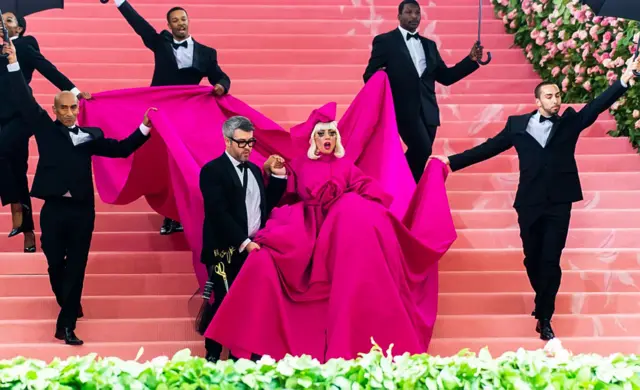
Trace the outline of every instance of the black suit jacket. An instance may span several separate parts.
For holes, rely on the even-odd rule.
[[[173,37],[169,31],[164,30],[158,33],[126,0],[118,9],[137,34],[141,37],[144,45],[154,53],[155,66],[151,86],[190,85],[198,85],[205,76],[212,85],[221,84],[224,88],[226,94],[229,90],[231,82],[228,76],[223,72],[218,63],[216,50],[194,41],[193,64],[191,68],[179,69],[172,47]]]
[[[28,85],[32,80],[33,74],[36,70],[40,73],[60,90],[72,90],[76,86],[48,60],[41,54],[38,42],[34,36],[23,36],[13,40],[14,45],[16,50],[16,54],[20,61],[21,66],[21,70]],[[7,76],[7,67],[8,61],[5,57],[0,57],[0,84],[3,90],[8,90],[9,84]],[[0,105],[0,120],[10,118],[17,112],[13,105],[4,103]]]
[[[205,215],[203,229],[203,244],[201,256],[202,263],[210,265],[215,263],[214,250],[225,251],[232,247],[237,251],[240,246],[248,237],[248,227],[247,212],[242,184],[237,173],[237,169],[227,155],[223,153],[222,155],[203,166],[200,173],[200,188],[203,196]],[[264,227],[271,211],[278,203],[286,190],[287,180],[270,177],[268,186],[264,185],[260,168],[249,161],[250,169],[257,181],[260,189],[261,199],[261,228]]]
[[[60,197],[69,191],[75,200],[94,203],[94,189],[92,173],[92,156],[119,157],[124,158],[129,156],[150,138],[138,130],[134,131],[129,137],[121,141],[105,138],[101,128],[80,128],[92,136],[92,140],[75,146],[71,140],[68,128],[58,122],[51,119],[48,113],[41,108],[29,92],[28,87],[21,72],[8,72],[9,83],[13,91],[12,96],[21,114],[34,132],[39,150],[39,159],[31,193],[33,197],[44,199]]]
[[[535,111],[529,114],[509,117],[505,128],[494,137],[477,146],[462,153],[449,157],[451,170],[456,171],[488,159],[515,146],[518,155],[520,176],[514,207],[530,206],[549,201],[556,203],[570,203],[581,201],[583,197],[575,156],[576,143],[581,132],[593,124],[598,116],[625,94],[626,88],[618,81],[577,113],[573,108],[568,108],[553,126],[544,149],[527,131],[528,123]]]
[[[384,67],[389,79],[393,97],[399,130],[402,133],[415,128],[415,123],[420,117],[420,107],[424,112],[426,125],[440,126],[440,115],[435,92],[435,82],[448,86],[454,84],[478,69],[479,65],[467,56],[452,68],[448,67],[442,59],[434,41],[420,37],[424,51],[427,67],[421,77],[418,75],[405,41],[400,30],[396,28],[389,32],[378,35],[373,39],[371,56],[363,76],[365,83],[371,78],[375,72]]]

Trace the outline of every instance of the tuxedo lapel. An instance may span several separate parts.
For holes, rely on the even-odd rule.
[[[436,69],[436,59],[434,50],[431,50],[428,40],[424,37],[420,37],[420,41],[421,41],[424,52],[426,63],[426,69],[423,75],[431,73]]]
[[[558,129],[562,122],[562,118],[560,117],[558,117],[558,119],[553,125],[546,143],[546,146],[548,146],[552,141],[554,137],[558,130]]]
[[[230,158],[225,153],[222,160],[224,164],[225,168],[230,176],[233,184],[236,188],[242,189],[242,184],[239,177],[237,173],[237,169],[234,165]]]
[[[399,29],[395,29],[393,34],[395,38],[396,44],[399,49],[401,53],[408,63],[407,65],[411,68],[416,75],[418,74],[411,56],[404,38],[402,34]]]
[[[172,63],[175,67],[177,69],[178,67],[176,55],[174,53],[172,44],[173,42],[173,36],[168,31],[164,30],[163,30],[161,34],[165,40],[165,44],[163,49],[171,59]]]
[[[71,137],[69,133],[69,129],[60,122],[57,120],[54,122],[57,128],[70,143],[72,143]]]
[[[205,70],[201,63],[202,57],[203,46],[194,40],[193,41],[194,47],[193,52],[192,67],[200,71],[200,72],[205,73]]]

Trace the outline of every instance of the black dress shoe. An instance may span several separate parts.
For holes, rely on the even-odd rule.
[[[161,227],[160,232],[161,235],[167,235],[171,234],[175,232],[174,227],[174,221],[168,218],[165,218]]]
[[[73,330],[69,328],[64,328],[60,329],[57,329],[54,337],[60,340],[64,340],[66,345],[72,345],[76,346],[83,345],[83,341],[78,338],[75,334]]]
[[[551,326],[550,321],[551,320],[538,320],[536,327],[536,333],[537,331],[540,335],[540,339],[547,341],[555,338],[555,335]]]

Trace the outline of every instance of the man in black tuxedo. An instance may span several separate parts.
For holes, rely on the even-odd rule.
[[[23,233],[25,237],[25,252],[35,252],[35,236],[33,232],[34,227],[29,192],[27,175],[29,151],[29,142],[32,132],[25,128],[26,124],[20,116],[16,107],[8,101],[4,101],[0,106],[0,197],[3,206],[11,205],[13,224],[9,237]],[[26,20],[10,12],[6,12],[2,16],[8,35],[15,46],[18,55],[21,59],[22,65],[21,69],[27,83],[31,82],[34,71],[38,71],[53,84],[61,90],[70,90],[79,98],[91,98],[90,93],[82,92],[49,61],[41,54],[37,40],[32,36],[25,36],[26,28]],[[0,58],[0,90],[8,90],[7,69],[7,58]]]
[[[137,34],[141,37],[144,45],[154,53],[155,66],[151,86],[188,85],[198,85],[205,76],[214,88],[214,93],[219,97],[229,92],[231,82],[228,76],[223,72],[218,63],[217,51],[194,40],[189,33],[189,20],[186,11],[180,7],[175,7],[169,10],[166,16],[168,26],[171,32],[164,30],[159,33],[141,16],[135,10],[126,0],[115,0],[118,9]],[[165,217],[160,233],[167,234],[183,231],[182,225],[178,222]]]
[[[477,146],[459,154],[437,158],[449,165],[453,172],[493,157],[515,146],[519,160],[520,179],[514,205],[517,214],[525,259],[524,264],[532,287],[535,292],[535,310],[532,314],[538,320],[536,330],[544,341],[555,337],[550,323],[555,310],[555,299],[561,283],[561,271],[560,260],[566,241],[569,228],[572,204],[583,199],[582,191],[575,156],[575,149],[580,133],[593,124],[599,116],[625,94],[635,69],[640,70],[639,61],[630,65],[622,78],[578,112],[569,107],[560,117],[561,97],[560,89],[554,83],[544,82],[536,87],[535,94],[538,110],[528,114],[509,117],[505,128],[494,137]]]
[[[95,213],[94,184],[92,174],[92,156],[126,158],[146,142],[150,131],[150,122],[146,113],[143,124],[123,141],[105,138],[101,128],[80,128],[76,123],[78,112],[78,99],[73,93],[64,90],[55,97],[53,110],[57,118],[54,122],[34,99],[23,76],[13,43],[3,46],[3,52],[8,54],[8,76],[10,95],[30,129],[34,131],[40,155],[31,193],[31,196],[45,200],[40,219],[42,248],[47,259],[49,276],[52,289],[61,308],[57,320],[55,337],[71,345],[80,345],[84,343],[74,333],[77,318],[80,313],[80,303],[86,266],[94,227]]]
[[[435,93],[435,82],[448,86],[459,81],[479,68],[477,61],[482,58],[483,48],[477,44],[472,47],[471,54],[449,69],[442,59],[435,42],[419,35],[416,31],[419,25],[421,17],[419,4],[414,0],[405,0],[400,3],[398,11],[399,28],[377,36],[373,39],[371,56],[363,76],[365,83],[379,70],[384,69],[388,76],[393,97],[399,134],[407,147],[406,157],[416,183],[420,180],[427,160],[431,153],[437,129],[440,124],[440,115]]]
[[[265,171],[271,174],[268,186],[264,184],[260,168],[248,160],[256,140],[253,136],[254,127],[247,118],[237,116],[229,119],[223,124],[223,132],[226,143],[226,151],[219,157],[203,166],[200,175],[200,186],[204,201],[205,218],[203,228],[203,244],[201,260],[207,267],[213,283],[214,303],[212,308],[213,315],[228,292],[224,281],[215,271],[218,266],[223,266],[227,279],[226,284],[230,286],[240,270],[248,254],[260,248],[258,244],[252,241],[258,230],[265,226],[268,216],[284,194],[287,185],[286,172],[282,158],[278,156],[271,156],[265,163]],[[205,339],[207,359],[215,361],[220,357],[222,346],[213,340]],[[230,263],[220,252],[232,252]]]

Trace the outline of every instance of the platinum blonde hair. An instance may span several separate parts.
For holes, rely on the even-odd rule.
[[[345,154],[345,150],[342,144],[341,140],[341,136],[338,128],[337,127],[337,121],[331,122],[320,122],[316,124],[311,134],[310,139],[310,147],[307,154],[308,158],[315,160],[320,157],[316,143],[314,138],[317,132],[321,130],[335,130],[337,134],[336,135],[336,143],[334,151],[334,155],[338,158],[342,158]]]

